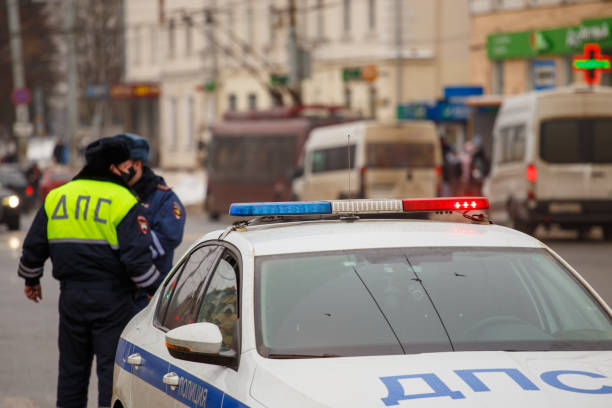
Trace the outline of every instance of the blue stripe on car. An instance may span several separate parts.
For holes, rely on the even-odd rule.
[[[214,408],[248,408],[248,406],[208,383],[173,365],[159,357],[125,340],[120,338],[117,348],[115,363],[123,369],[177,400],[189,406],[204,406]],[[175,372],[179,377],[179,385],[173,390],[162,382],[162,377],[169,372]],[[135,353],[141,354],[142,364],[136,369],[127,363],[127,357]]]

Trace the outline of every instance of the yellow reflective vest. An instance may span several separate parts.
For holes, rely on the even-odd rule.
[[[51,191],[45,199],[44,208],[48,219],[47,230],[47,238],[50,244],[57,243],[74,243],[107,244],[114,249],[118,249],[117,226],[136,203],[137,199],[128,189],[113,182],[84,179],[78,179],[70,182]]]

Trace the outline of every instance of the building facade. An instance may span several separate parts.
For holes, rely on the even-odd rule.
[[[584,43],[599,43],[604,54],[612,54],[612,2],[603,0],[472,0],[470,5],[472,32],[470,49],[471,49],[472,82],[483,86],[488,94],[515,94],[534,90],[545,89],[583,83],[583,75],[572,70],[572,59],[574,55],[581,54]],[[603,74],[602,85],[612,85],[611,74]]]
[[[130,0],[126,5],[126,83],[131,84],[159,84],[159,95],[152,107],[140,102],[136,121],[158,123],[159,166],[167,168],[194,168],[202,165],[198,147],[206,142],[210,125],[221,118],[225,112],[266,109],[282,102],[287,105],[296,102],[287,88],[290,76],[289,51],[298,48],[301,102],[305,104],[343,105],[367,118],[390,120],[396,119],[399,105],[415,101],[435,101],[443,96],[445,86],[469,84],[471,75],[469,1],[465,0],[294,0]],[[296,48],[289,48],[290,27],[296,28]]]

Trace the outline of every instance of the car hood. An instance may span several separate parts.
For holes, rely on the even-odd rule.
[[[285,407],[384,407],[388,406],[407,407],[476,407],[480,408],[521,407],[612,407],[612,351],[584,352],[457,352],[411,355],[279,360],[261,359],[257,366],[251,388],[252,397],[268,408]]]

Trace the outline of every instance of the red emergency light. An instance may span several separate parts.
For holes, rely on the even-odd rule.
[[[414,199],[406,200],[402,200],[403,210],[406,211],[462,211],[488,209],[489,205],[488,199],[484,197],[446,197],[444,198]]]

